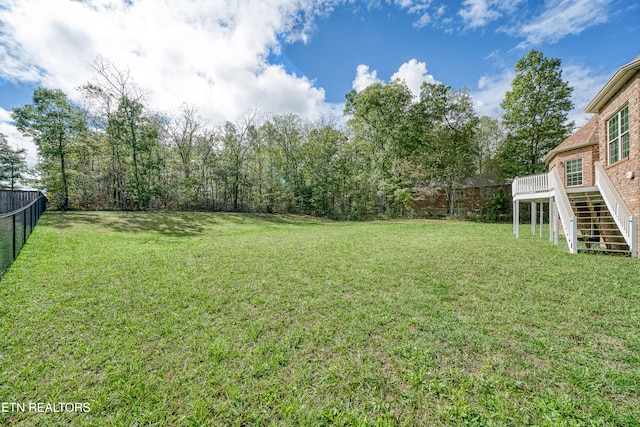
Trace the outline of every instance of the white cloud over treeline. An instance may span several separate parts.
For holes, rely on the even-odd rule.
[[[390,77],[389,81],[398,80],[403,80],[416,98],[420,93],[420,88],[423,82],[432,83],[437,83],[437,80],[427,72],[426,63],[419,61],[414,58],[401,65],[398,70]],[[357,67],[355,78],[352,83],[352,87],[357,91],[361,91],[371,84],[378,83],[385,83],[382,79],[378,78],[377,70],[371,70],[368,65],[362,64]]]
[[[101,57],[130,72],[131,79],[148,95],[147,102],[152,108],[167,112],[175,111],[182,103],[194,106],[207,121],[231,120],[257,107],[262,113],[294,113],[304,117],[316,117],[335,111],[341,111],[341,106],[328,103],[324,89],[315,84],[312,76],[296,75],[269,61],[270,55],[280,53],[285,43],[309,41],[319,19],[328,16],[340,4],[359,8],[362,3],[352,0],[65,0],[0,0],[0,78],[10,82],[40,85],[64,90],[72,99],[79,100],[77,87],[96,78],[89,64]],[[460,2],[447,2],[436,0],[362,0],[371,7],[390,5],[415,18],[412,24],[416,32],[428,26],[447,31],[494,31],[514,38],[513,45],[522,48],[556,42],[568,35],[576,35],[588,28],[608,20],[609,0],[464,0]],[[470,88],[479,112],[495,116],[513,75],[511,66],[492,75],[479,77],[477,88]],[[576,65],[565,69],[575,90],[574,97],[577,110],[583,108],[584,101],[605,79],[597,72]],[[423,82],[438,82],[428,71],[425,62],[413,58],[402,64],[387,80],[403,79],[416,96]],[[356,68],[352,87],[360,91],[374,82],[383,82],[373,64],[362,64]],[[0,109],[0,132],[11,135],[11,140],[27,144],[10,125],[9,112]],[[353,74],[343,76],[347,83]]]
[[[278,52],[283,40],[304,40],[315,19],[331,10],[331,2],[296,0],[196,0],[173,2],[146,0],[127,2],[116,0],[6,0],[0,11],[0,77],[10,81],[27,82],[64,89],[72,98],[78,86],[95,78],[88,64],[100,56],[123,68],[128,68],[133,81],[149,94],[149,103],[160,110],[172,110],[184,102],[197,106],[203,115],[214,119],[231,118],[257,106],[266,111],[291,111],[307,117],[326,110],[324,90],[316,87],[307,77],[289,74],[281,66],[269,64],[266,59],[271,52]]]

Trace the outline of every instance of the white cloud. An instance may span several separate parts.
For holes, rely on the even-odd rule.
[[[5,0],[0,12],[0,76],[11,81],[30,82],[63,89],[73,100],[80,96],[74,88],[94,78],[88,64],[100,55],[122,68],[130,68],[132,80],[149,93],[148,102],[154,108],[171,111],[184,102],[198,107],[202,116],[213,121],[231,118],[258,106],[269,112],[291,112],[306,116],[320,115],[329,108],[324,101],[324,90],[313,87],[313,81],[286,73],[281,67],[268,64],[266,58],[270,51],[279,51],[279,38],[284,34],[290,40],[304,40],[315,18],[331,7],[331,3],[318,0],[238,0],[163,2],[148,0],[129,2],[114,0]]]
[[[423,82],[434,83],[438,81],[431,75],[427,73],[426,63],[411,59],[400,66],[398,70],[391,76],[390,81],[397,79],[404,81],[415,97],[419,96],[420,92],[420,88]],[[368,65],[361,64],[357,67],[355,79],[353,81],[353,88],[357,91],[361,91],[370,85],[376,83],[384,83],[384,81],[377,76],[377,70],[371,70]]]
[[[516,27],[509,32],[525,37],[526,41],[522,42],[519,47],[524,48],[544,42],[555,43],[567,35],[577,35],[589,27],[603,23],[608,20],[607,9],[610,0],[556,0],[547,2],[547,6],[543,13],[528,23]]]
[[[458,14],[462,19],[465,29],[475,30],[487,27],[496,21],[501,20],[508,22],[499,27],[498,31],[526,39],[517,47],[524,48],[543,43],[555,43],[568,35],[577,35],[589,27],[603,23],[608,20],[607,10],[610,0],[545,0],[542,10],[537,16],[531,17],[523,0],[464,0]]]
[[[574,88],[572,99],[575,108],[569,114],[569,119],[574,121],[578,127],[582,126],[590,119],[591,115],[584,112],[584,110],[588,104],[605,84],[615,71],[603,73],[599,73],[581,64],[572,64],[563,67],[563,80],[568,81],[569,85]]]
[[[479,79],[477,89],[470,92],[475,105],[476,110],[479,115],[484,115],[496,118],[502,114],[502,110],[500,104],[505,97],[505,93],[511,89],[511,84],[515,75],[514,71],[506,70],[498,74],[491,76],[483,76]]]
[[[30,138],[23,137],[22,135],[12,123],[12,119],[10,115],[10,112],[0,107],[0,133],[4,134],[7,138],[9,145],[14,148],[23,148],[27,150],[26,160],[29,167],[34,167],[37,161],[37,150],[35,145]]]
[[[420,95],[420,88],[423,82],[432,83],[438,83],[433,76],[427,73],[426,63],[417,61],[416,59],[412,59],[401,65],[398,71],[391,76],[391,80],[397,79],[404,80],[409,88],[416,97]]]
[[[519,7],[523,0],[463,0],[462,9],[457,13],[462,18],[467,29],[475,29],[485,27],[490,23],[504,16],[513,14]]]
[[[394,0],[395,5],[401,9],[407,9],[409,13],[418,13],[429,8],[431,6],[432,0]]]
[[[430,24],[432,21],[431,17],[428,13],[424,13],[419,19],[412,24],[414,28],[419,29],[423,28]]]
[[[418,19],[411,25],[416,29],[421,29],[431,24],[438,26],[440,26],[443,22],[442,18],[446,10],[446,5],[433,5],[433,0],[395,0],[393,3],[399,8],[404,10],[411,15],[417,15]]]
[[[358,92],[363,90],[367,87],[375,83],[382,83],[383,81],[377,77],[377,70],[370,71],[369,65],[360,64],[357,68],[356,72],[356,76],[352,83],[352,87]]]
[[[467,28],[473,29],[486,26],[488,23],[497,19],[501,16],[501,13],[496,10],[491,8],[488,0],[465,0],[463,3],[463,7],[459,12],[459,14],[462,18]]]

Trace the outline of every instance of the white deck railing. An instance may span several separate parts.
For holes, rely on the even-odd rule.
[[[638,257],[637,234],[637,217],[633,215],[616,190],[613,184],[599,162],[595,162],[595,170],[596,184],[603,198],[617,225],[624,237],[631,250],[632,257]]]
[[[572,254],[577,254],[577,221],[559,174],[556,168],[554,167],[549,174],[549,183],[552,190],[553,191],[558,213],[560,217],[566,239],[569,249]]]
[[[556,203],[558,214],[561,220],[565,236],[570,252],[574,254],[577,253],[577,221],[557,169],[555,167],[551,172],[547,173],[517,178],[512,182],[512,193],[515,200],[519,196],[525,196],[519,198],[530,199],[536,199],[541,196],[544,197],[553,197]],[[515,223],[517,215],[514,215],[514,229],[518,226]],[[516,228],[516,236],[518,235]]]
[[[531,194],[545,192],[549,191],[549,172],[544,174],[532,175],[530,176],[515,178],[512,184],[512,190],[513,196],[521,194]]]

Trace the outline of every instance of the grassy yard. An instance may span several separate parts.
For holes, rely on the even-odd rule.
[[[533,236],[515,240],[508,225],[423,220],[340,223],[293,217],[192,213],[46,213],[0,285],[0,424],[32,426],[87,425],[157,426],[236,425],[389,425],[640,426],[640,261],[623,257],[568,254],[566,247]],[[90,412],[29,411],[29,403],[87,403]],[[10,407],[11,402],[24,404],[25,410]]]

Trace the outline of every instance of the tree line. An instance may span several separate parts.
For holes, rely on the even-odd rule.
[[[572,126],[566,123],[566,114],[571,108],[571,89],[561,78],[558,61],[533,50],[517,65],[513,87],[503,101],[504,119],[477,116],[468,90],[425,82],[416,97],[402,80],[374,84],[359,92],[352,90],[346,94],[345,119],[326,117],[308,121],[293,114],[274,115],[259,121],[257,111],[250,111],[235,119],[211,127],[192,106],[184,105],[172,114],[157,113],[146,102],[146,95],[132,81],[128,72],[99,57],[92,65],[97,79],[80,87],[84,101],[74,104],[61,89],[36,88],[30,104],[14,108],[11,114],[19,131],[32,138],[38,150],[38,184],[46,189],[54,209],[107,209],[130,210],[163,209],[306,214],[337,219],[359,219],[380,216],[394,217],[412,214],[416,201],[444,192],[452,211],[456,191],[468,178],[483,173],[502,178],[539,171],[545,154],[567,136]],[[19,180],[24,173],[24,153],[11,149],[0,135],[0,152],[16,158],[16,175],[4,170],[12,162],[0,153],[1,181],[7,182],[7,173]],[[541,93],[546,99],[530,101],[534,93]],[[561,112],[553,115],[555,122],[549,123],[550,112]]]

